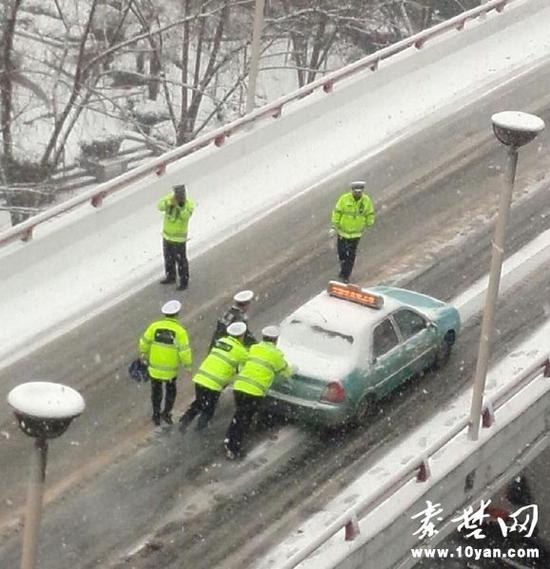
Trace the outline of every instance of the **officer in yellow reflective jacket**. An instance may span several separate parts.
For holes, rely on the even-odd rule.
[[[282,352],[276,345],[280,329],[276,326],[268,326],[262,330],[262,341],[250,347],[248,356],[233,385],[233,390],[236,407],[235,413],[227,431],[224,443],[227,457],[232,460],[242,456],[242,442],[250,427],[251,421],[258,409],[275,377],[279,374],[287,378],[291,376],[291,369]]]
[[[192,379],[195,385],[195,399],[180,419],[180,431],[184,432],[193,419],[200,413],[197,426],[198,431],[206,428],[215,411],[217,403],[222,392],[246,360],[248,351],[244,344],[244,339],[248,328],[244,322],[234,322],[227,327],[225,335],[217,340],[207,356]]]
[[[340,266],[339,276],[345,283],[349,282],[354,265],[358,243],[365,228],[373,225],[375,220],[374,208],[370,197],[364,194],[365,182],[361,181],[351,183],[351,191],[340,196],[331,214],[331,236],[337,236],[337,249]]]
[[[187,332],[177,319],[181,310],[181,303],[175,299],[165,303],[162,308],[163,318],[152,323],[146,330],[140,340],[139,347],[142,360],[148,363],[148,373],[151,380],[151,396],[153,412],[152,419],[155,425],[159,425],[162,418],[167,424],[172,424],[172,411],[177,394],[176,381],[180,365],[190,372],[192,364],[192,353]],[[161,414],[161,407],[163,396],[163,386],[165,384],[164,409]]]
[[[189,268],[186,247],[189,220],[194,210],[194,204],[186,195],[186,189],[184,183],[173,187],[173,194],[166,195],[157,204],[159,211],[164,212],[163,234],[163,247],[165,270],[165,278],[161,280],[161,284],[167,284],[176,282],[176,267],[179,278],[178,290],[184,290],[188,287],[189,275]]]

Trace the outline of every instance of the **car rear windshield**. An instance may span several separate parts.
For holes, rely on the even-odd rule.
[[[293,319],[284,326],[281,335],[284,342],[294,347],[316,352],[326,355],[335,356],[343,356],[349,353],[354,342],[353,336],[345,334],[317,325],[311,324],[295,319]]]

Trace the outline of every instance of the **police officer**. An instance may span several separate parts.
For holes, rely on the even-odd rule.
[[[276,375],[280,374],[286,378],[290,377],[291,369],[282,352],[276,345],[280,329],[276,326],[268,326],[262,330],[262,341],[250,347],[248,356],[233,385],[233,391],[236,407],[233,418],[228,428],[224,442],[227,458],[234,460],[242,455],[242,442],[250,427],[251,421],[267,392]]]
[[[244,343],[247,347],[258,342],[248,328],[248,311],[254,296],[253,290],[243,290],[234,295],[233,300],[233,304],[216,323],[216,328],[210,344],[210,350],[214,345],[217,340],[226,335],[227,327],[234,322],[244,322],[247,326],[246,334],[244,339]]]
[[[155,425],[160,425],[161,417],[167,424],[172,424],[172,411],[177,392],[176,382],[180,364],[189,372],[192,364],[192,354],[187,332],[177,319],[181,310],[181,303],[175,299],[165,303],[162,307],[163,318],[154,322],[147,328],[139,342],[140,358],[148,364],[148,373],[151,380],[151,396],[153,412],[152,420]],[[163,385],[165,386],[164,403],[164,409],[161,414],[161,407],[163,396]]]
[[[351,183],[351,192],[344,193],[338,200],[332,212],[331,221],[332,227],[330,231],[330,236],[337,236],[337,250],[340,266],[339,276],[345,283],[349,283],[355,260],[358,243],[365,228],[373,225],[375,220],[374,208],[370,197],[364,194],[365,182],[361,181]]]
[[[173,194],[166,195],[157,204],[158,210],[164,213],[163,232],[163,247],[165,270],[165,278],[161,280],[161,284],[167,284],[176,282],[176,267],[179,278],[178,290],[184,290],[188,287],[189,275],[189,270],[186,247],[189,220],[194,210],[194,204],[186,195],[186,189],[184,184],[173,186]]]
[[[226,335],[215,342],[214,346],[201,364],[198,370],[192,379],[195,385],[195,399],[180,419],[180,431],[184,432],[187,427],[200,412],[197,429],[202,430],[206,428],[215,411],[217,403],[222,392],[243,364],[248,354],[243,342],[247,328],[244,322],[234,322],[228,326]]]

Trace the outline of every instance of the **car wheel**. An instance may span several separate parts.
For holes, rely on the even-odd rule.
[[[353,419],[353,423],[357,426],[364,426],[369,424],[371,420],[375,410],[376,406],[376,397],[372,394],[367,394],[359,404],[356,411],[355,415]]]
[[[445,336],[441,342],[436,352],[434,360],[434,369],[440,369],[446,365],[449,361],[455,339],[454,331],[451,330],[447,332]]]

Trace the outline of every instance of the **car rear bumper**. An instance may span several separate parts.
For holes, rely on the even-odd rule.
[[[345,402],[341,404],[334,404],[310,401],[294,397],[290,395],[273,392],[268,392],[265,399],[266,410],[271,413],[290,419],[294,421],[327,426],[335,426],[344,424],[350,420],[351,414],[349,409]]]

